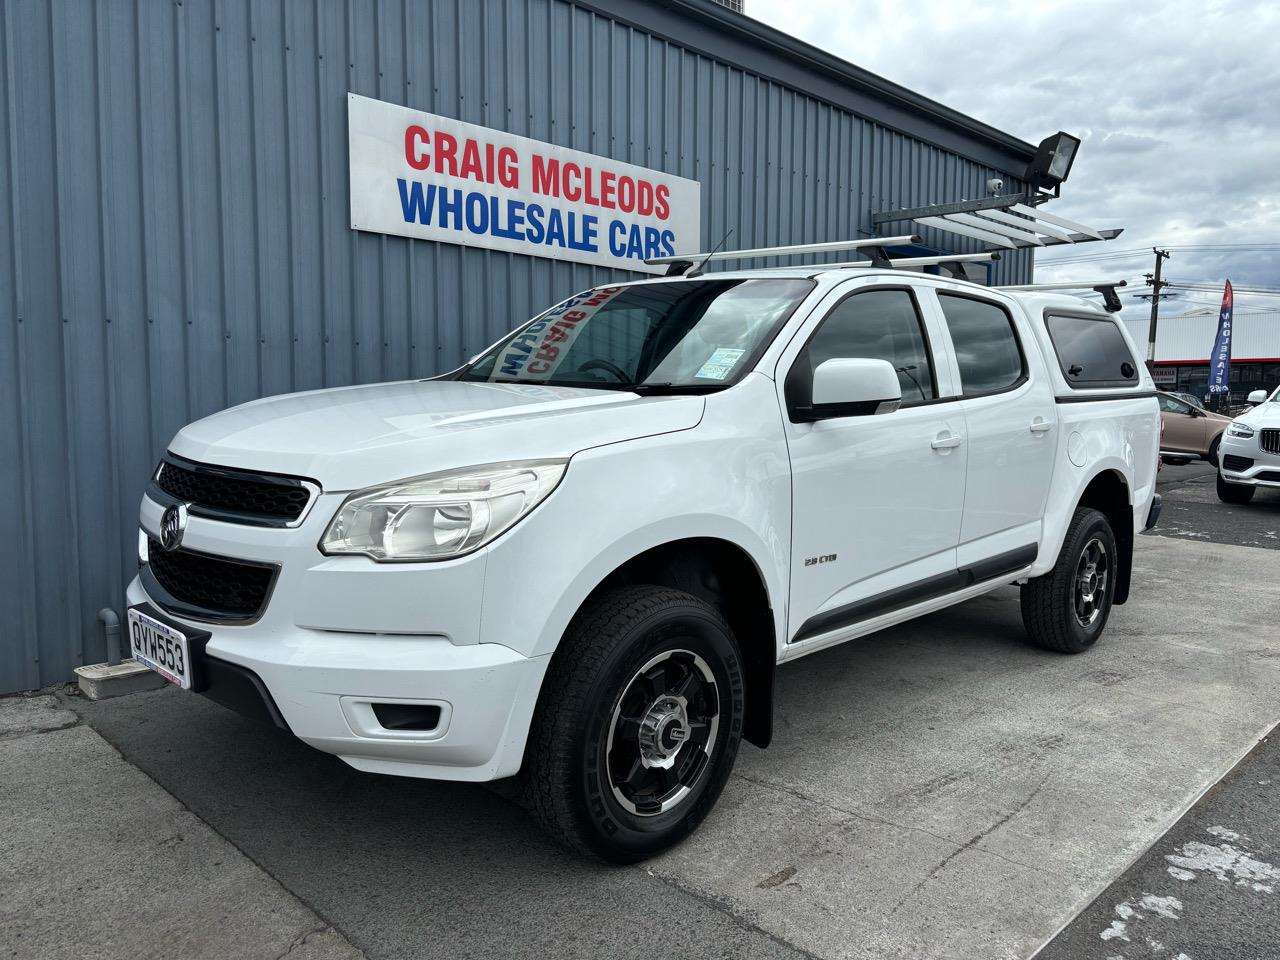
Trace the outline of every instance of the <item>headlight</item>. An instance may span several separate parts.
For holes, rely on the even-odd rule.
[[[364,555],[378,561],[428,561],[452,558],[474,551],[500,535],[533,509],[557,486],[567,466],[565,459],[501,463],[428,475],[360,491],[348,497],[333,519],[319,545],[326,555],[351,554]]]
[[[1255,434],[1255,430],[1251,427],[1242,423],[1231,422],[1226,430],[1229,436],[1240,438],[1252,438]]]

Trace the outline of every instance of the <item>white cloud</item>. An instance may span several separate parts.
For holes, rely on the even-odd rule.
[[[1039,253],[1036,277],[1042,280],[1078,279],[1086,274],[1139,276],[1153,267],[1149,247],[1280,241],[1280,133],[1275,106],[1280,83],[1280,4],[1180,0],[1148,5],[1082,0],[1068,2],[957,4],[948,0],[917,0],[905,5],[864,0],[746,0],[748,14],[886,78],[1033,143],[1062,128],[1085,141],[1063,193],[1050,210],[1095,226],[1124,226],[1125,235],[1112,242]],[[1280,246],[1265,252],[1177,252],[1165,267],[1172,279],[1280,286]],[[1052,267],[1052,260],[1108,250],[1145,249],[1131,259]]]

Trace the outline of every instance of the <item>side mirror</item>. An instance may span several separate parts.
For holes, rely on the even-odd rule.
[[[1247,397],[1247,403],[1255,406],[1264,403],[1267,398],[1267,391],[1261,389],[1250,392]]]
[[[874,415],[896,411],[901,403],[901,388],[895,368],[886,360],[865,358],[826,360],[814,370],[812,390],[812,414],[807,419],[817,420],[838,417]]]

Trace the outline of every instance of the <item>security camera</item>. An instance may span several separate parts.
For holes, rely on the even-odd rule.
[[[993,195],[998,195],[1004,187],[1004,181],[999,178],[991,178],[987,180],[986,185],[989,192]]]

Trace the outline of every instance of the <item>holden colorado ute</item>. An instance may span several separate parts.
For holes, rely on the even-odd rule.
[[[269,722],[362,771],[467,782],[517,777],[534,818],[571,847],[617,862],[639,861],[690,834],[717,801],[743,738],[763,748],[770,742],[776,666],[1016,582],[1029,641],[1064,654],[1088,650],[1129,593],[1134,535],[1155,523],[1160,414],[1152,382],[1122,325],[1097,306],[1071,295],[1002,290],[903,270],[808,266],[650,279],[584,291],[530,321],[460,369],[433,379],[328,389],[256,400],[193,423],[175,435],[140,505],[139,574],[128,587],[129,631],[135,657],[177,685]]]

